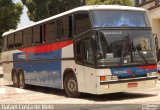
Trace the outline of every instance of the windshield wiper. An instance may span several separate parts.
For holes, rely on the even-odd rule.
[[[140,56],[145,62],[147,65],[148,63],[148,62],[142,53],[139,51],[137,49],[134,45],[133,43],[133,39],[130,40],[132,40],[132,44],[133,48],[137,51]]]
[[[126,47],[125,36],[123,38],[123,44],[121,54],[120,61],[119,59],[118,67],[122,66],[122,65],[124,61],[123,54],[124,56],[125,49]]]
[[[118,68],[119,66],[122,66],[123,63],[124,62],[124,54],[126,51],[125,50],[128,49],[128,51],[130,52],[130,56],[131,56],[131,61],[133,63],[133,50],[132,50],[132,47],[134,48],[134,50],[136,50],[142,59],[145,61],[145,64],[148,64],[148,62],[142,53],[136,49],[136,47],[134,46],[134,44],[133,44],[133,39],[132,38],[131,39],[129,35],[123,37],[123,47],[122,47],[122,53],[121,54],[120,60],[118,64]],[[126,46],[127,44],[126,43],[128,41],[129,45],[128,46]],[[128,37],[128,40],[127,40],[127,37]],[[129,49],[129,48],[131,48]],[[130,46],[129,46],[130,45]],[[128,55],[129,55],[129,54]]]
[[[133,62],[132,46],[131,46],[131,42],[129,37],[129,35],[126,36],[123,36],[123,47],[122,46],[121,57],[120,57],[120,60],[118,64],[118,66],[122,66],[123,63],[124,62],[124,55],[126,51],[126,56],[129,55],[131,59],[131,62]],[[128,46],[127,44],[129,44]],[[129,43],[128,43],[129,42]]]

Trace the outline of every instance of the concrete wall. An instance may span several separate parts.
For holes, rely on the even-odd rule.
[[[152,2],[145,5],[141,6],[142,8],[146,9],[147,13],[148,16],[151,24],[153,34],[157,34],[159,44],[158,45],[160,50],[160,7],[155,8],[151,10],[148,10],[148,8],[155,6],[155,1]]]
[[[158,43],[159,41],[160,42],[160,19],[152,19],[152,30],[153,34],[157,34],[158,39]],[[158,44],[159,49],[160,47],[160,43],[159,43]]]

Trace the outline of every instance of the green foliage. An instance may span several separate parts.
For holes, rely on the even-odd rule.
[[[132,5],[132,4],[131,0],[22,0],[23,4],[28,8],[28,13],[27,13],[29,17],[29,18],[31,21],[35,21],[35,22],[46,18],[60,13],[71,9],[82,5],[100,5],[104,4],[108,5],[111,4],[128,5]]]
[[[14,4],[14,2],[13,4],[11,0],[0,0],[0,36],[1,36],[3,32],[8,31],[10,29],[14,29],[16,28],[18,23],[19,23],[20,19],[20,15],[22,14],[22,8],[23,10],[22,5],[21,3]]]
[[[89,5],[122,5],[129,6],[133,5],[132,1],[130,0],[86,0],[86,4]]]
[[[0,36],[1,38],[2,34],[10,29],[14,29],[16,28],[18,23],[19,23],[20,19],[20,14],[21,16],[23,7],[21,3],[17,3],[15,4],[11,1],[13,0],[0,0]]]
[[[71,9],[82,5],[81,0],[22,0],[23,4],[28,8],[28,13],[27,13],[29,17],[30,20],[34,21],[38,21],[54,15],[60,13]]]

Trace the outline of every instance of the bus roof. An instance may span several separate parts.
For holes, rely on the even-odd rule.
[[[49,21],[56,18],[72,13],[80,11],[84,11],[95,10],[125,10],[140,11],[146,11],[142,8],[141,8],[126,6],[112,5],[92,5],[88,6],[83,6],[76,8],[70,10],[56,15],[45,19],[37,22],[33,23],[30,25],[14,30],[9,31],[4,33],[3,33],[2,37],[3,36],[19,31],[33,26],[43,23],[47,21]]]

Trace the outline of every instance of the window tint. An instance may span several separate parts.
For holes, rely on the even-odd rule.
[[[75,51],[75,55],[76,63],[80,63],[80,64],[84,63],[88,65],[94,65],[94,55],[93,46],[95,41],[94,38],[93,38],[89,36],[83,39],[81,38],[82,39],[77,39],[75,42],[75,49],[74,47]]]
[[[64,39],[69,38],[69,16],[65,16],[67,17],[59,18],[58,21],[58,39]]]
[[[92,17],[93,19],[93,26],[96,27],[150,27],[150,24],[147,16],[145,12],[141,11],[127,11],[121,10],[123,11],[117,10],[119,11],[115,10],[95,10],[97,11],[92,11],[93,15]],[[136,20],[135,18],[136,15]]]
[[[3,39],[3,50],[4,52],[7,48],[7,36],[4,36]]]
[[[34,27],[33,28],[33,44],[38,44],[42,42],[41,39],[42,41],[40,31],[40,26],[36,26]]]
[[[10,49],[14,48],[14,34],[10,34],[8,37],[8,43],[7,48]]]
[[[93,38],[89,37],[88,37],[84,39],[84,54],[83,52],[84,56],[84,61],[90,64],[93,64],[94,63],[93,50],[93,45],[92,47],[93,42]]]
[[[82,54],[83,54],[82,47],[83,49],[82,45],[83,47],[82,40],[83,39],[78,39],[77,41],[76,39],[75,46],[75,56],[76,62],[81,63],[82,63],[83,60],[82,57],[83,59]]]
[[[25,29],[23,32],[23,44],[24,46],[28,46],[32,45],[32,28],[27,28],[29,29]]]
[[[55,41],[57,37],[57,24],[56,20],[52,20],[54,21],[51,21],[43,25],[44,26],[43,29],[44,27],[44,31],[45,41],[48,42]]]
[[[82,13],[84,14],[76,14],[75,17],[75,33],[76,35],[81,34],[81,33],[86,31],[90,29],[91,27],[89,16],[87,13]]]
[[[18,32],[16,32],[15,35],[15,45],[14,43],[15,47],[21,47],[22,45],[22,31]]]

